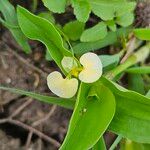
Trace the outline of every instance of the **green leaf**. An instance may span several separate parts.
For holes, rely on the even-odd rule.
[[[42,0],[45,6],[46,7],[51,11],[57,13],[61,13],[65,12],[65,8],[67,1],[68,0]]]
[[[133,67],[126,70],[126,72],[134,74],[150,74],[150,67],[148,66],[143,66],[139,67]]]
[[[14,93],[28,96],[37,100],[43,102],[51,104],[56,104],[56,105],[70,109],[72,109],[74,106],[75,101],[71,99],[66,99],[54,97],[43,95],[36,93],[23,90],[12,88],[0,86],[0,90],[6,90],[11,92]]]
[[[0,0],[0,11],[4,17],[5,21],[5,24],[4,22],[1,23],[4,23],[3,25],[8,28],[17,42],[22,48],[25,51],[23,52],[30,53],[31,51],[29,44],[28,45],[28,40],[24,35],[19,27],[17,19],[17,17],[15,9],[11,3],[10,4],[8,0]],[[18,28],[13,28],[13,26],[16,27]],[[2,21],[1,19],[0,22]]]
[[[80,40],[83,42],[90,42],[97,41],[104,38],[107,34],[107,27],[105,23],[103,22],[101,22],[91,28],[85,30],[82,34]]]
[[[134,2],[129,2],[122,0],[112,0],[110,3],[110,0],[90,0],[90,2],[92,9],[93,13],[99,17],[103,20],[113,20],[114,17],[120,16],[124,14],[134,10],[136,3]]]
[[[109,28],[111,30],[115,32],[117,28],[114,20],[109,20],[105,22]]]
[[[121,55],[119,52],[118,54],[110,55],[100,55],[99,58],[101,59],[104,70],[105,71],[107,71],[115,67],[118,63],[120,59]]]
[[[145,93],[144,86],[144,82],[142,76],[139,74],[128,74],[128,89],[131,90],[135,91],[141,94],[144,94]]]
[[[46,19],[52,23],[55,24],[55,19],[51,12],[47,11],[43,12],[40,12],[38,15],[38,16]]]
[[[79,40],[82,33],[84,30],[85,24],[81,22],[77,21],[73,21],[71,22],[70,22],[64,25],[66,26],[63,27],[63,31],[67,36],[68,38],[74,41],[78,40],[78,38]]]
[[[91,8],[89,2],[86,0],[72,0],[72,5],[74,9],[74,13],[78,21],[79,20],[81,22],[86,22],[88,20],[91,10]]]
[[[118,39],[124,37],[126,37],[130,31],[130,29],[128,28],[121,28],[119,29],[115,32],[108,32],[107,36],[105,38],[95,42],[83,42],[78,44],[73,47],[75,53],[78,54],[83,54],[83,53],[95,50],[111,45],[116,43],[119,42]]]
[[[139,29],[134,29],[134,33],[136,37],[142,40],[150,40],[150,28],[141,28]]]
[[[91,150],[106,150],[106,147],[105,142],[103,137],[102,136],[96,144],[95,144]]]
[[[113,95],[109,89],[101,84],[102,83],[98,82],[94,84],[87,84],[81,83],[81,85],[79,91],[78,96],[73,114],[71,118],[68,131],[64,141],[60,149],[61,150],[86,150],[92,148],[100,138],[103,134],[107,128],[113,117],[115,112],[115,100]],[[89,91],[92,86],[94,86],[99,89],[99,93],[97,93],[100,99],[98,100],[94,95],[93,100],[90,96],[90,100],[87,96]]]
[[[124,27],[126,27],[132,24],[134,20],[134,15],[131,11],[130,13],[125,14],[116,18],[116,23]]]
[[[115,133],[122,136],[123,137],[130,139],[137,142],[146,143],[150,143],[150,118],[150,98],[144,96],[136,92],[128,90],[111,81],[107,80],[107,79],[102,77],[101,80],[102,83],[110,89],[113,93],[115,97],[116,101],[116,112],[114,117],[108,129]]]
[[[27,37],[31,39],[40,41],[45,45],[48,50],[50,54],[50,55],[65,74],[65,72],[61,64],[61,60],[62,60],[64,56],[72,56],[71,52],[66,49],[63,45],[63,41],[59,33],[53,25],[53,24],[42,18],[35,15],[34,15],[24,8],[20,6],[18,6],[17,11],[19,24],[22,30]]]

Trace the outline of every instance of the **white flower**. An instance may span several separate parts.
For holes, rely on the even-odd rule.
[[[79,79],[83,82],[88,83],[92,83],[96,81],[101,77],[102,73],[102,64],[100,59],[96,54],[89,52],[90,53],[85,53],[85,54],[81,56],[80,61],[80,62],[83,66],[83,70],[79,73]]]
[[[60,97],[65,98],[69,98],[73,97],[76,93],[78,89],[78,80],[75,78],[68,79],[71,77],[74,76],[79,78],[82,82],[88,83],[92,83],[95,82],[101,77],[102,73],[102,65],[101,61],[97,55],[89,52],[81,56],[80,61],[80,62],[83,67],[79,67],[75,58],[69,57],[64,57],[61,62],[62,65],[64,69],[68,74],[68,76],[69,78],[65,78],[65,80],[60,73],[56,71],[53,72],[48,75],[47,79],[47,83],[50,90],[55,94]]]
[[[55,71],[51,73],[50,73],[47,78],[47,83],[49,88],[52,92],[60,97],[65,98],[69,98],[73,97],[76,93],[78,88],[78,80],[75,78],[69,79],[65,78],[65,80],[60,73],[56,71]]]
[[[62,61],[61,62],[62,65],[64,69],[67,73],[69,72],[74,68],[78,66],[76,60],[72,57],[65,57],[67,56],[63,57]]]

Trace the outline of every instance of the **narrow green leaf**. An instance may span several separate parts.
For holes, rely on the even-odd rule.
[[[150,38],[150,28],[141,28],[139,29],[134,29],[134,33],[136,37],[142,40],[148,40],[149,42]]]
[[[117,43],[119,38],[126,37],[130,31],[130,29],[128,28],[121,28],[119,29],[115,32],[108,32],[107,36],[103,39],[99,40],[95,42],[82,42],[78,44],[73,47],[75,53],[78,54],[83,54],[83,53],[99,49],[113,44]]]
[[[61,13],[65,12],[65,8],[67,1],[68,0],[42,0],[45,6],[46,7],[51,11],[57,13]]]
[[[73,21],[71,22],[70,22],[66,24],[65,25],[63,28],[64,33],[68,36],[68,38],[74,41],[78,40],[78,38],[79,40],[82,33],[84,30],[84,28],[85,24],[81,22],[77,21]]]
[[[27,37],[31,39],[40,41],[45,45],[48,50],[50,54],[50,55],[65,74],[65,72],[61,64],[61,60],[62,60],[64,56],[72,56],[71,52],[64,48],[62,39],[59,33],[53,25],[54,24],[52,24],[46,20],[31,13],[27,10],[24,8],[20,6],[18,6],[17,11],[19,24],[22,30]]]
[[[148,66],[143,66],[139,67],[133,67],[126,70],[126,72],[134,74],[150,74],[150,67]]]
[[[101,22],[91,28],[85,30],[82,34],[80,40],[83,42],[90,42],[97,41],[104,38],[107,34],[107,27],[105,23],[103,22]]]
[[[37,100],[43,102],[51,104],[56,104],[56,105],[70,109],[72,109],[74,106],[75,101],[71,99],[66,99],[54,97],[43,95],[36,93],[23,90],[12,88],[0,86],[0,90],[6,90],[11,92],[14,93],[28,96]]]
[[[24,35],[19,27],[17,19],[17,17],[15,9],[11,3],[7,0],[0,0],[0,11],[4,17],[5,21],[4,23],[6,23],[3,25],[7,25],[4,27],[7,27],[10,31],[17,42],[22,48],[25,51],[23,52],[30,53],[31,51],[31,49],[28,43],[28,40]],[[13,28],[13,26],[15,27],[15,26],[19,28]]]
[[[116,18],[116,23],[122,26],[122,27],[126,27],[132,24],[134,20],[134,15],[131,11],[130,13],[125,14]]]
[[[60,149],[61,150],[86,150],[92,148],[100,138],[103,134],[107,128],[113,117],[115,112],[115,100],[113,95],[109,89],[101,84],[102,83],[98,82],[96,83],[91,85],[82,83],[79,90],[78,97],[76,102],[74,111],[72,116],[71,119],[68,131],[65,139]],[[94,95],[94,97],[89,99],[87,96],[89,91],[92,86],[97,86],[95,87],[99,89],[99,93],[96,94],[98,94],[100,99],[98,100]]]
[[[126,89],[111,81],[107,80],[107,79],[102,77],[101,80],[102,83],[110,89],[113,93],[115,97],[116,101],[116,112],[114,117],[108,129],[115,133],[122,136],[123,137],[130,139],[137,142],[146,143],[150,143],[150,118],[150,98],[144,96],[136,92],[127,90]]]
[[[91,12],[91,8],[89,3],[88,0],[72,0],[72,5],[74,9],[74,13],[76,16],[77,20],[79,20],[81,22],[86,22],[88,20],[90,12]]]

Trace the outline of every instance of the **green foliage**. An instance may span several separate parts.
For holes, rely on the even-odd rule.
[[[68,99],[59,98],[55,97],[48,96],[36,93],[23,90],[19,89],[12,88],[6,87],[4,87],[0,85],[0,89],[2,90],[6,90],[11,92],[14,93],[22,95],[25,95],[35,99],[42,102],[50,104],[55,104],[62,107],[70,109],[72,109],[74,106],[75,101],[71,99],[68,100]]]
[[[28,43],[28,40],[24,35],[19,27],[18,23],[17,16],[15,9],[11,3],[7,0],[0,0],[0,11],[4,17],[5,20],[4,21],[1,17],[0,20],[0,22],[6,27],[8,28],[17,42],[22,48],[26,53],[30,53],[31,51],[30,47]]]
[[[90,149],[92,150],[106,150],[105,142],[102,136],[97,143],[93,146],[94,147]]]
[[[110,2],[109,0],[71,0],[70,2],[72,6],[74,9],[74,13],[78,21],[79,20],[81,22],[87,22],[90,16],[91,11],[96,15],[102,19],[102,22],[100,22],[95,26],[84,31],[81,37],[81,41],[84,42],[91,42],[99,40],[99,39],[103,39],[107,34],[107,26],[108,24],[108,28],[113,31],[116,31],[116,24],[118,24],[121,26],[126,27],[132,24],[132,23],[134,19],[133,11],[135,7],[136,3],[134,2],[129,2],[125,0],[114,0]],[[48,7],[51,11],[56,12],[58,3],[57,1],[53,1],[51,2],[47,0],[42,0],[47,8]],[[50,3],[54,3],[51,5],[54,9],[55,7],[55,10],[50,9],[50,6],[47,4]],[[55,4],[57,6],[52,6]],[[60,2],[63,3],[64,5],[64,2]],[[48,1],[46,2],[44,2],[44,1]],[[91,36],[88,35],[91,34]]]
[[[52,14],[51,12],[47,11],[43,12],[40,12],[38,15],[38,16],[46,19],[52,23],[55,24],[55,19]]]
[[[77,99],[72,117],[71,118],[69,128],[65,139],[60,149],[61,150],[65,150],[67,149],[78,150],[88,149],[95,145],[96,143],[103,134],[107,128],[111,121],[114,115],[115,111],[115,100],[113,95],[110,90],[99,82],[98,82],[94,84],[86,84],[82,83],[80,86]],[[94,90],[92,89],[93,94],[91,95],[99,95],[97,96],[89,96],[88,98],[88,94],[91,89],[92,88],[96,89]]]
[[[150,74],[150,67],[148,66],[143,66],[139,67],[133,67],[126,70],[126,72],[133,74]]]
[[[142,76],[138,74],[128,74],[128,89],[135,91],[142,94],[145,94],[144,87],[144,82]]]
[[[99,56],[101,60],[103,65],[104,71],[107,71],[112,69],[117,66],[118,63],[122,54],[120,53],[113,55],[101,55]]]
[[[73,48],[75,53],[78,54],[82,54],[86,52],[88,52],[92,50],[93,52],[93,50],[97,50],[104,47],[114,44],[120,41],[117,39],[120,39],[127,36],[130,31],[130,29],[128,28],[122,28],[120,29],[119,29],[115,32],[109,32],[105,38],[94,42],[82,42],[78,44],[76,44]]]
[[[144,96],[140,94],[133,91],[126,90],[126,89],[120,86],[115,83],[108,80],[104,78],[101,78],[102,83],[106,86],[110,88],[113,93],[115,97],[116,103],[116,112],[114,117],[108,129],[115,133],[124,137],[132,140],[137,142],[146,143],[150,143],[150,135],[149,137],[150,129],[149,123],[150,121],[150,98]]]
[[[73,8],[74,8],[74,14],[75,14],[77,19],[82,22],[86,22],[88,20],[91,10],[90,5],[88,1],[89,0],[71,0]]]
[[[77,21],[74,21],[70,22],[64,25],[66,26],[63,27],[63,31],[68,38],[73,41],[75,41],[79,39],[80,39],[80,37],[82,33],[84,30],[84,28],[85,24],[81,22]]]
[[[104,38],[107,34],[107,27],[105,23],[103,22],[101,22],[99,23],[93,27],[85,30],[82,34],[81,37],[81,41],[84,42],[97,41]]]
[[[150,38],[150,28],[141,28],[139,29],[134,29],[134,33],[136,37],[142,40],[148,40],[149,42]]]
[[[130,13],[125,14],[116,18],[116,23],[120,25],[121,26],[126,27],[130,25],[131,25],[134,20],[134,15],[131,11]]]
[[[65,73],[61,65],[61,61],[64,56],[72,56],[71,52],[64,48],[62,39],[59,33],[53,25],[53,24],[42,18],[34,15],[28,11],[26,9],[19,6],[18,5],[17,12],[19,24],[24,34],[29,38],[35,40],[41,41],[46,47],[50,54],[50,55],[52,58],[62,70]]]
[[[67,1],[68,0],[42,0],[45,6],[46,7],[51,11],[57,13],[61,13],[65,12],[65,8]]]
[[[115,97],[116,104],[117,104],[115,116],[109,126],[109,130],[113,132],[123,136],[123,137],[131,139],[138,142],[146,143],[150,143],[150,138],[149,134],[150,130],[149,122],[150,120],[150,100],[149,96],[146,97],[133,91],[127,90],[115,83],[110,81],[105,78],[101,78],[100,81],[105,87],[107,86],[113,93]],[[8,90],[8,91],[20,94],[26,95],[41,101],[59,105],[64,107],[73,109],[74,107],[75,101],[71,100],[65,100],[64,98],[64,102],[56,98],[59,101],[50,101],[49,99],[50,97],[44,98],[46,97],[42,97],[38,94],[25,91],[11,88],[7,88],[3,87],[0,86],[0,89]],[[88,101],[85,102],[92,103],[90,102],[94,100],[92,100],[87,99]],[[92,122],[89,118],[88,123]],[[82,87],[79,92],[84,92],[84,90],[81,91]],[[99,101],[98,104],[100,103],[100,105],[102,101]],[[90,88],[86,86],[85,90],[86,92],[86,88]],[[101,119],[99,116],[97,120]],[[80,103],[78,98],[78,102],[75,103]],[[104,109],[107,111],[110,109]],[[97,121],[97,125],[100,125]],[[101,108],[102,106],[97,105]],[[87,112],[88,110],[86,106]],[[108,114],[108,112],[104,114]],[[95,101],[97,102],[96,98]],[[99,88],[96,89],[99,90]],[[84,108],[80,109],[83,110],[83,109]],[[87,125],[83,126],[86,127],[86,126]],[[95,117],[97,116],[96,114]],[[101,125],[101,120],[100,123]],[[91,130],[94,131],[96,130]],[[77,104],[76,105],[77,108]]]

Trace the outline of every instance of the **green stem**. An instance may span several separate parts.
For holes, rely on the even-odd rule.
[[[122,138],[123,137],[119,135],[114,142],[109,149],[110,150],[114,150],[117,145],[118,145]]]
[[[145,46],[141,47],[138,51],[133,54],[122,64],[121,64],[117,67],[106,73],[104,76],[110,79],[112,79],[121,73],[129,67],[135,64],[146,60],[147,56],[148,57],[150,53],[150,43],[147,43]]]

